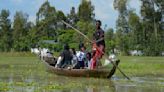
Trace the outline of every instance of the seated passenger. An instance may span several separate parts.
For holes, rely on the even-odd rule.
[[[63,51],[60,55],[58,59],[57,63],[55,67],[58,68],[66,68],[71,65],[71,61],[73,57],[69,49],[69,45],[67,44],[64,45],[64,50]]]
[[[76,68],[76,67],[78,63],[78,57],[77,59],[75,48],[71,48],[70,50],[72,54],[73,57],[72,60],[71,64],[72,62],[72,67],[73,69]]]
[[[76,55],[78,59],[78,63],[80,68],[84,68],[85,66],[85,61],[86,57],[85,48],[84,44],[80,44],[79,47],[80,50]]]
[[[91,67],[91,53],[89,51],[86,55],[86,62],[87,60],[86,65],[87,69],[90,69]]]

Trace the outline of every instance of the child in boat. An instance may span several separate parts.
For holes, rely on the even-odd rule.
[[[87,69],[90,69],[91,67],[91,53],[89,51],[86,55],[86,60],[87,58],[86,62],[87,60],[86,65]]]
[[[85,47],[83,43],[82,42],[79,46],[80,51],[76,54],[76,55],[78,59],[78,63],[80,67],[80,68],[84,68],[85,66],[85,62],[86,56]]]

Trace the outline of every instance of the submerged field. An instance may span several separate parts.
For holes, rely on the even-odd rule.
[[[119,66],[125,74],[129,76],[131,79],[130,81],[125,79],[117,69],[117,71],[115,75],[110,80],[108,79],[83,78],[80,78],[66,77],[54,75],[48,72],[46,72],[46,70],[44,66],[40,60],[35,56],[28,53],[1,53],[0,56],[0,72],[1,70],[0,79],[0,92],[55,92],[78,92],[76,91],[85,92],[164,92],[164,57],[132,57],[124,56],[118,57],[121,61]]]

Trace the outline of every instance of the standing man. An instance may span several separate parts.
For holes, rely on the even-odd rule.
[[[92,51],[92,56],[91,65],[91,69],[95,69],[97,66],[99,62],[99,61],[102,57],[105,51],[105,43],[104,36],[104,32],[101,27],[101,22],[102,21],[98,20],[96,22],[96,30],[94,34],[93,35],[93,39],[94,41]]]

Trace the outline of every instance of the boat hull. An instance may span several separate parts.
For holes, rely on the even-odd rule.
[[[116,70],[116,66],[113,66],[112,69],[107,69],[109,70],[105,69],[93,69],[95,70],[87,69],[70,69],[56,68],[53,66],[52,66],[48,63],[44,61],[44,63],[48,71],[57,75],[67,76],[74,77],[88,77],[103,78],[111,78],[113,74],[114,74]],[[117,62],[116,60],[116,65],[120,64],[119,63],[119,59]]]

